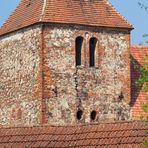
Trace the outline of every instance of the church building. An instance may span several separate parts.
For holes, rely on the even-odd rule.
[[[75,147],[77,146],[86,148],[92,146],[97,147],[106,146],[107,141],[97,142],[92,140],[99,140],[99,137],[103,139],[114,138],[114,140],[108,141],[108,145],[118,146],[119,143],[126,147],[132,143],[134,148],[136,144],[140,146],[143,140],[147,138],[147,134],[139,135],[141,129],[144,133],[145,124],[140,122],[132,122],[132,115],[130,103],[131,99],[130,42],[130,33],[133,27],[124,17],[119,14],[111,4],[106,0],[20,0],[19,4],[0,29],[0,127],[0,142],[1,147],[54,147]],[[137,131],[137,135],[142,137],[141,141],[137,141],[127,140],[121,132],[125,132],[131,138],[136,137],[132,134],[134,130]],[[30,132],[34,136],[31,142],[25,142],[32,139],[26,136],[31,137]],[[87,139],[85,130],[89,130],[87,134],[91,137]],[[110,137],[103,136],[103,133],[110,134]],[[47,138],[40,138],[45,134]],[[67,137],[62,140],[63,134]],[[90,136],[95,133],[99,135]],[[92,138],[90,143],[86,142]],[[6,137],[11,139],[6,141]],[[113,131],[114,137],[111,137]],[[1,139],[3,136],[5,140]]]

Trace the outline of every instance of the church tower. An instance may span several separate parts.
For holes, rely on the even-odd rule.
[[[0,29],[0,118],[0,126],[21,126],[49,124],[50,125],[60,125],[95,122],[106,122],[122,120],[130,120],[130,108],[129,104],[130,100],[130,54],[129,50],[130,44],[130,33],[132,26],[105,0],[21,0],[16,9]]]

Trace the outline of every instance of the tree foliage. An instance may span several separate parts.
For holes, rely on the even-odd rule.
[[[142,2],[140,1],[139,0],[138,4],[141,9],[148,10],[148,0],[146,0]]]
[[[140,86],[142,86],[144,83],[144,89],[147,93],[148,91],[148,62],[144,63],[142,67],[140,69],[140,77],[137,81],[136,83]],[[146,10],[147,12],[148,8],[148,0],[145,0],[146,4],[143,4],[145,3],[139,1],[138,4],[141,8]],[[143,102],[142,109],[146,114],[148,111],[148,100],[147,102]],[[144,141],[144,144],[146,148],[148,148],[148,140]],[[145,37],[143,38],[148,37],[148,34],[144,34],[143,37]],[[145,58],[148,60],[148,56],[147,54]],[[148,41],[146,41],[146,44],[148,44]]]
[[[140,76],[138,80],[136,82],[137,85],[140,86],[144,85],[144,90],[147,91],[148,91],[148,62],[146,62],[140,67]],[[147,60],[148,61],[148,55],[145,55],[145,60]]]
[[[138,4],[140,8],[146,10],[144,11],[148,11],[148,0],[144,0],[142,2],[140,1],[139,0]],[[144,34],[143,37],[146,38],[147,37],[148,39],[148,34]],[[147,44],[148,44],[148,41],[144,42]]]
[[[136,85],[139,87],[143,87],[145,92],[148,92],[148,62],[145,62],[140,68],[140,76],[138,80],[136,81]],[[148,102],[143,102],[141,107],[143,112],[146,113],[148,112]],[[148,120],[148,117],[141,115],[141,118],[147,120]],[[148,55],[146,55],[144,61],[148,61]],[[147,101],[147,98],[146,99]]]

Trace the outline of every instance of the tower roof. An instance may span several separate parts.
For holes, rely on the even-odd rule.
[[[107,0],[92,0],[94,1],[86,0],[21,0],[19,4],[0,29],[0,35],[8,33],[40,22],[57,23],[72,24],[76,24],[85,25],[100,27],[108,27],[123,28],[132,29],[132,25],[127,22],[125,18],[124,18],[111,6]]]

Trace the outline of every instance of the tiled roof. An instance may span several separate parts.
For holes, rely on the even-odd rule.
[[[1,148],[6,147],[18,148],[19,146],[20,148],[27,147],[45,147],[45,148],[49,147],[56,148],[56,147],[63,148],[73,147],[86,148],[97,148],[95,147],[102,148],[117,148],[115,147],[122,148],[142,148],[143,144],[143,143],[147,138],[148,140],[148,132],[147,134],[148,127],[147,123],[143,122],[121,122],[117,123],[107,123],[93,124],[85,125],[63,126],[51,126],[27,127],[5,128],[0,128],[0,146]]]
[[[140,76],[140,71],[139,73],[140,68],[144,63],[148,63],[148,59],[144,57],[147,55],[148,55],[148,46],[141,46],[133,45],[135,46],[131,46],[131,61],[132,59],[131,64],[131,80],[132,84],[131,91],[132,98],[131,102],[132,108],[133,117],[138,118],[142,116],[148,116],[148,113],[144,113],[142,110],[142,104],[148,102],[148,92],[146,92],[141,88],[137,87],[135,83],[136,81]]]
[[[41,22],[45,22],[73,24],[77,24],[93,26],[115,27],[118,28],[127,28],[132,29],[132,25],[129,24],[106,0],[83,1],[79,0],[21,0],[21,1],[14,12],[10,15],[8,19],[1,28],[0,31],[0,35],[17,30],[24,27],[37,23]]]
[[[148,46],[138,45],[135,45],[131,46],[131,53],[132,55],[137,61],[138,62],[141,64],[145,62],[146,62],[146,60],[145,56],[148,55]]]

